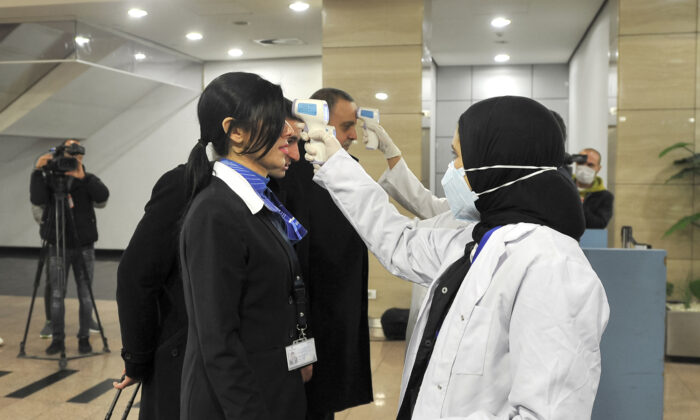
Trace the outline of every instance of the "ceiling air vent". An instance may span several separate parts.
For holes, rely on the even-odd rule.
[[[277,38],[275,39],[265,39],[255,40],[256,43],[263,45],[269,45],[290,46],[296,46],[305,44],[305,42],[297,38]]]

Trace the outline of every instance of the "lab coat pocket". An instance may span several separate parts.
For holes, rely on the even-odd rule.
[[[467,375],[479,375],[483,374],[484,365],[490,329],[492,314],[491,310],[487,308],[479,306],[475,306],[461,339],[453,369],[453,373]]]

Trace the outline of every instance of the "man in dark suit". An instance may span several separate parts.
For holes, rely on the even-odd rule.
[[[308,230],[307,236],[296,246],[310,297],[310,320],[311,330],[316,342],[318,361],[314,365],[313,379],[307,384],[307,420],[333,419],[334,413],[355,406],[368,403],[373,400],[369,351],[368,306],[367,294],[368,282],[368,256],[367,249],[359,236],[335,205],[327,191],[313,182],[313,169],[310,163],[302,159],[291,167],[284,179],[280,180],[281,189],[287,192],[285,205]],[[330,115],[329,124],[335,127],[337,138],[346,151],[357,137],[355,129],[357,108],[352,97],[339,89],[325,88],[313,94],[310,98],[324,100],[329,104]]]
[[[123,346],[122,355],[125,365],[125,378],[121,383],[114,383],[115,388],[123,389],[138,381],[142,381],[140,419],[179,419],[181,375],[187,336],[187,316],[178,261],[178,242],[179,226],[187,201],[184,185],[185,165],[180,165],[162,175],[154,186],[151,197],[145,208],[145,214],[139,223],[121,260],[118,270],[117,298]],[[286,123],[295,128],[288,138],[289,148],[287,166],[293,161],[299,160],[298,141],[300,133],[291,116],[291,102],[290,113]],[[302,371],[305,380],[310,379],[311,367]],[[285,177],[285,170],[270,173],[274,177]]]

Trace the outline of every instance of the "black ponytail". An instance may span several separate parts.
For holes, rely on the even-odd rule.
[[[211,143],[216,154],[223,157],[227,156],[230,148],[230,133],[237,128],[250,133],[250,140],[241,153],[250,154],[262,152],[262,156],[270,151],[279,137],[283,128],[285,115],[284,99],[280,86],[271,83],[255,74],[242,72],[232,72],[223,74],[212,81],[203,91],[198,102],[198,116],[200,127],[200,138],[191,150],[186,167],[186,191],[190,203],[198,193],[211,182],[212,168],[206,153],[206,144]],[[223,121],[231,116],[232,120],[226,133],[222,127]]]

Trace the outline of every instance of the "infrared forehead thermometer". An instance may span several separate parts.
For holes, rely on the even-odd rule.
[[[379,110],[377,109],[360,107],[357,111],[357,118],[363,121],[363,126],[365,141],[365,145],[366,149],[371,150],[376,150],[378,147],[378,138],[376,134],[372,129],[368,129],[368,122],[378,126],[379,122]]]
[[[293,114],[297,117],[303,120],[306,126],[305,131],[308,132],[317,129],[325,130],[332,133],[335,137],[335,128],[327,125],[329,118],[329,108],[325,100],[303,99],[296,99],[293,103]]]
[[[308,133],[315,130],[323,130],[331,133],[335,137],[336,133],[335,128],[327,125],[329,118],[329,108],[325,100],[303,99],[296,99],[293,103],[292,110],[294,115],[302,120],[306,126],[304,130]],[[311,144],[318,144],[323,145],[322,152],[317,155],[317,160],[311,163],[322,163],[326,161],[325,150],[322,140],[321,141],[311,139]]]

